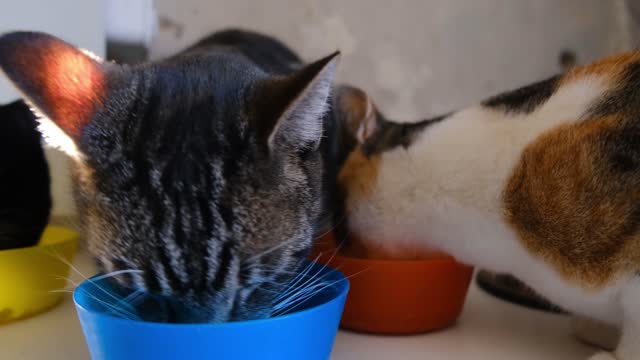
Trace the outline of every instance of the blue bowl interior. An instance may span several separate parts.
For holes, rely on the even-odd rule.
[[[120,311],[114,309],[114,304],[129,302],[131,293],[111,285],[109,281],[98,276],[80,284],[74,293],[74,300],[92,359],[119,360],[150,358],[159,360],[168,359],[208,359],[213,358],[236,359],[294,359],[325,360],[329,358],[348,290],[348,280],[340,273],[322,265],[309,263],[308,277],[322,279],[323,283],[308,298],[295,303],[280,315],[268,319],[206,324],[182,324],[142,321],[141,318],[154,318],[148,314],[135,314],[130,308],[119,306]],[[146,304],[149,312],[153,312],[153,305]]]
[[[116,286],[102,275],[97,275],[82,283],[74,292],[74,300],[77,305],[90,312],[129,320],[151,322],[170,322],[154,313],[163,311],[162,299],[157,297]],[[276,312],[277,316],[285,316],[296,312],[308,310],[323,304],[339,296],[348,286],[348,281],[342,274],[323,265],[307,262],[301,267],[309,271],[302,272],[300,277],[295,282],[295,287],[309,286],[309,292],[291,301],[289,306],[280,311]],[[310,292],[316,292],[311,296]]]

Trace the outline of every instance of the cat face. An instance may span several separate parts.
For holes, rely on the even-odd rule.
[[[337,60],[335,54],[304,67],[289,76],[271,77],[242,56],[228,52],[192,52],[161,62],[129,67],[99,62],[63,41],[40,33],[11,33],[0,38],[0,67],[43,115],[42,127],[50,142],[65,149],[73,158],[74,195],[91,253],[102,271],[136,270],[113,278],[124,287],[165,296],[177,322],[207,322],[268,316],[274,299],[294,274],[309,249],[320,208],[322,164],[318,148],[322,133],[322,121]]]

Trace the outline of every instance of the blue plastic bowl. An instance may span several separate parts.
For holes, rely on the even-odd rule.
[[[92,360],[130,360],[152,359],[156,360],[197,359],[222,359],[226,360],[243,359],[286,359],[325,360],[329,358],[338,327],[349,286],[348,281],[341,273],[318,264],[313,264],[310,272],[317,273],[330,285],[297,307],[295,312],[267,319],[211,324],[180,324],[149,322],[126,319],[110,314],[102,302],[105,297],[105,290],[110,292],[113,288],[108,281],[95,277],[91,280],[83,282],[74,292],[74,300]]]

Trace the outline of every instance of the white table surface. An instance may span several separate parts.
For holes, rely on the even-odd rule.
[[[385,359],[404,360],[445,359],[536,360],[545,359],[584,360],[595,350],[580,343],[571,336],[568,317],[531,310],[497,300],[473,286],[470,291],[463,314],[455,326],[439,332],[416,336],[373,336],[344,331],[338,333],[331,360],[380,360]],[[17,322],[0,326],[0,360],[88,360],[89,356],[71,298],[69,293],[60,306],[44,314]],[[82,254],[75,259],[75,266],[86,275],[93,274],[93,268],[86,255]],[[78,274],[73,274],[72,279],[79,280]]]

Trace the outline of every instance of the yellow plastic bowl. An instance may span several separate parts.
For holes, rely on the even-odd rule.
[[[54,290],[60,290],[65,287],[70,268],[67,264],[71,263],[76,252],[78,233],[70,229],[54,226],[49,226],[45,230],[38,245],[32,247],[0,251],[0,323],[8,322],[34,315],[52,308],[62,300],[62,293]]]

